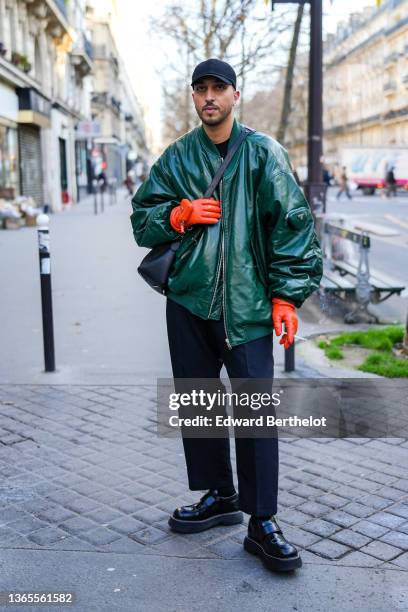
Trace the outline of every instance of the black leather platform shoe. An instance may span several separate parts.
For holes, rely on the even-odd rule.
[[[248,535],[244,540],[244,547],[246,551],[260,557],[267,568],[273,571],[282,572],[293,570],[302,567],[302,560],[296,548],[285,539],[279,526],[274,517],[267,520],[263,520],[255,517],[251,517],[248,524]]]
[[[181,533],[195,533],[200,532],[218,525],[233,525],[243,522],[243,513],[239,510],[237,493],[229,497],[221,497],[216,489],[208,491],[197,503],[190,505],[177,508],[169,519],[168,523],[172,530]]]

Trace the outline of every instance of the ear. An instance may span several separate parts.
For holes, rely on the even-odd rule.
[[[240,96],[240,91],[234,91],[234,104],[237,104],[238,100],[239,102]]]

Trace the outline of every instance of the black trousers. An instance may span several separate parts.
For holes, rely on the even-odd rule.
[[[222,366],[225,365],[229,378],[255,378],[272,380],[274,366],[272,348],[272,334],[228,349],[225,342],[226,336],[223,321],[205,320],[192,314],[189,310],[167,298],[166,314],[169,345],[174,378],[219,378]],[[235,440],[240,510],[249,514],[262,515],[277,514],[278,466],[278,438],[237,438]],[[191,438],[183,437],[183,442],[190,490],[203,490],[233,485],[229,438]]]

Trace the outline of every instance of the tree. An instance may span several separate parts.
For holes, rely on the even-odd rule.
[[[285,144],[285,137],[288,125],[291,109],[293,81],[296,60],[296,56],[299,39],[304,8],[304,4],[299,4],[290,50],[288,64],[286,72],[284,91],[280,121],[277,133],[277,139],[281,144]]]
[[[277,49],[280,36],[289,30],[292,12],[288,11],[280,17],[265,10],[265,4],[259,0],[190,0],[190,2],[169,1],[161,17],[151,20],[152,30],[163,42],[163,48],[170,47],[166,54],[169,74],[173,77],[167,78],[163,87],[164,99],[173,101],[170,105],[165,103],[163,111],[166,141],[173,140],[196,125],[197,119],[191,109],[191,90],[189,82],[193,68],[198,62],[210,57],[217,57],[233,64],[236,70],[241,92],[248,86],[249,76],[254,80],[258,76],[276,70],[277,63],[271,60],[271,49]],[[241,119],[243,116],[243,106],[239,111]]]

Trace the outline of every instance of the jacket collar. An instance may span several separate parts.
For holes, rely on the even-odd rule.
[[[202,125],[198,129],[198,133],[201,144],[206,148],[208,152],[217,155],[219,158],[219,153],[217,148],[215,144],[211,140],[206,133]],[[230,136],[229,148],[232,141],[234,141],[239,134],[242,128],[241,124],[234,118],[233,124]]]

